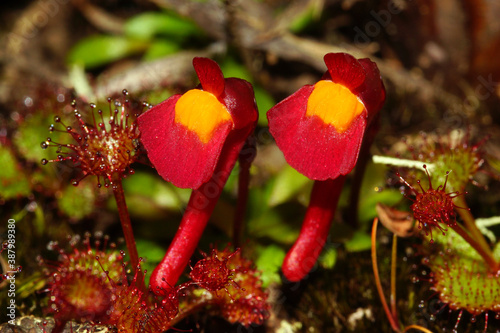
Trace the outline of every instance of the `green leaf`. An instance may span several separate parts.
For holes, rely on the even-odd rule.
[[[355,231],[352,238],[348,240],[345,244],[347,251],[352,252],[358,252],[368,250],[371,248],[371,238],[367,233],[360,231]]]
[[[168,40],[159,40],[151,43],[150,47],[147,50],[143,57],[144,61],[149,61],[164,57],[168,55],[173,54],[180,50],[180,46],[176,43]]]
[[[385,184],[385,174],[387,169],[385,165],[377,164],[370,162],[367,166],[362,185],[361,187],[358,214],[360,222],[365,222],[363,225],[367,222],[371,225],[371,221],[377,216],[376,209],[376,204],[380,202],[390,206],[394,205],[401,201],[402,196],[398,189],[384,188]]]
[[[287,164],[276,177],[272,187],[271,193],[269,197],[268,205],[271,207],[276,206],[289,200],[295,196],[309,183],[311,183],[309,179],[288,165]]]
[[[297,16],[290,21],[289,28],[291,32],[298,33],[304,30],[313,23],[317,21],[322,11],[323,1],[311,1],[308,7],[304,10]]]
[[[137,171],[133,176],[126,179],[123,183],[125,193],[128,207],[131,214],[138,216],[149,217],[153,217],[161,212],[158,210],[176,210],[184,206],[189,197],[191,190],[187,189],[180,189],[176,188],[155,175],[149,173]]]
[[[19,165],[15,157],[8,147],[0,144],[0,164],[2,167],[2,172],[0,172],[0,197],[7,200],[18,197],[28,196],[31,192],[30,183],[26,175]]]
[[[294,242],[298,236],[299,232],[299,227],[291,224],[286,217],[281,215],[277,208],[276,209],[268,210],[258,217],[251,220],[248,224],[248,233],[254,237],[262,237],[268,238],[282,244],[290,244]]]
[[[335,265],[337,258],[337,249],[333,247],[329,247],[324,249],[318,260],[320,265],[324,268],[328,269],[332,269]]]
[[[258,269],[261,273],[261,280],[265,289],[268,285],[272,283],[280,283],[281,279],[279,273],[281,267],[285,256],[285,251],[280,247],[276,245],[271,245],[259,249],[259,254],[258,258],[255,262]]]
[[[90,180],[86,180],[88,181],[82,182],[77,186],[70,185],[65,188],[59,198],[57,199],[60,210],[72,219],[79,220],[89,215],[93,211],[96,195],[96,183]]]
[[[167,36],[176,40],[181,40],[193,35],[203,35],[202,31],[196,24],[189,20],[179,16],[171,12],[147,12],[130,18],[125,24],[125,34],[136,39],[147,40],[159,35]]]
[[[97,67],[126,57],[130,55],[139,53],[145,50],[149,45],[149,43],[139,40],[119,36],[97,35],[82,39],[71,49],[68,55],[68,63],[73,64],[80,64],[87,68]]]

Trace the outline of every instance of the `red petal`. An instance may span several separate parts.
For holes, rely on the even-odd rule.
[[[210,92],[217,97],[221,95],[224,90],[225,82],[223,74],[218,64],[214,61],[208,58],[199,57],[195,57],[193,60],[193,66],[196,72],[201,84],[203,90]]]
[[[278,146],[283,153],[288,163],[298,171],[310,178],[316,180],[334,179],[341,175],[346,175],[354,168],[359,152],[366,124],[366,113],[362,114],[355,119],[349,129],[342,133],[338,133],[334,127],[327,125],[318,117],[305,117],[308,98],[315,86],[308,85],[303,87],[268,111],[269,128]]]
[[[359,59],[359,63],[363,66],[366,74],[366,78],[363,84],[353,92],[360,98],[368,112],[369,122],[375,114],[381,109],[385,101],[386,94],[384,85],[377,65],[369,59],[365,58],[366,59]]]
[[[346,53],[329,53],[324,56],[324,60],[330,74],[333,82],[342,84],[351,90],[351,91],[363,84],[365,77],[365,70],[356,58]]]
[[[148,157],[161,176],[166,180],[172,182],[175,186],[183,188],[197,188],[202,184],[210,179],[212,175],[223,145],[232,125],[230,122],[223,123],[216,129],[211,140],[207,144],[202,143],[196,133],[190,131],[184,126],[177,124],[174,120],[175,114],[174,109],[177,101],[182,95],[174,95],[165,101],[142,114],[138,119],[138,123],[141,134],[141,140],[148,153]]]
[[[225,89],[224,93],[221,97],[221,101],[226,107],[230,113],[234,124],[234,128],[237,129],[245,127],[250,125],[253,126],[256,124],[258,117],[257,107],[252,86],[249,82],[242,79],[234,78],[227,78],[225,81]]]

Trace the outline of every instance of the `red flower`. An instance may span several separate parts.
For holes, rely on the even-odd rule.
[[[368,59],[357,59],[346,53],[328,53],[324,58],[328,70],[320,81],[313,85],[306,85],[268,111],[269,129],[289,164],[303,174],[316,181],[311,194],[311,198],[299,237],[285,258],[283,265],[283,273],[289,281],[298,281],[304,278],[313,267],[326,241],[345,177],[354,167],[357,161],[366,127],[378,112],[385,101],[385,90],[376,64]]]
[[[160,293],[176,283],[193,254],[230,173],[248,136],[252,133],[257,122],[258,114],[252,86],[245,80],[234,78],[225,79],[217,63],[207,58],[193,58],[193,64],[202,86],[189,91],[182,95],[175,95],[141,115],[138,120],[143,142],[151,161],[162,177],[179,187],[194,188],[178,230],[163,260],[155,269],[150,279],[153,290]]]
[[[335,179],[339,176],[348,174],[355,166],[366,126],[380,109],[385,101],[385,90],[376,64],[368,59],[356,59],[351,55],[343,53],[330,53],[325,55],[324,60],[328,69],[321,80],[314,85],[306,85],[271,109],[267,114],[269,122],[270,131],[289,164],[303,174],[312,179],[317,180]]]
[[[190,90],[182,95],[175,95],[149,110],[139,117],[138,121],[142,137],[142,142],[148,153],[149,158],[161,176],[166,180],[179,187],[196,189],[209,180],[213,173],[224,145],[231,131],[246,128],[253,127],[258,117],[255,104],[253,90],[250,84],[245,80],[234,78],[225,79],[217,63],[211,59],[196,57],[193,61],[193,65],[200,81],[201,87]]]

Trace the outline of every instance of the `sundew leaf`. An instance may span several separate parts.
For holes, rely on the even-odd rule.
[[[75,220],[79,220],[89,215],[94,209],[95,205],[94,205],[96,197],[96,183],[90,180],[80,182],[78,186],[68,185],[63,191],[57,200],[60,210],[69,217]]]
[[[56,159],[57,155],[56,149],[41,149],[41,142],[48,137],[52,137],[53,142],[64,143],[73,139],[67,134],[55,131],[50,133],[48,129],[50,124],[54,124],[53,116],[47,116],[40,114],[34,114],[26,119],[19,127],[13,138],[13,142],[16,147],[24,158],[31,162],[40,163],[42,158],[45,158],[49,160]]]
[[[107,64],[134,54],[142,52],[149,46],[149,42],[120,36],[100,35],[95,35],[80,40],[70,51],[67,58],[68,64],[78,64],[82,65],[86,68],[92,68]]]
[[[423,263],[431,269],[433,289],[439,296],[440,300],[444,303],[453,305],[453,309],[464,309],[473,314],[481,313],[488,310],[495,311],[500,303],[500,282],[498,276],[490,271],[488,266],[479,254],[464,240],[450,228],[445,235],[436,233],[433,237],[435,242],[423,248],[429,254],[423,259]],[[494,255],[498,258],[498,251],[496,248]]]
[[[29,195],[31,192],[30,182],[27,176],[19,166],[17,160],[9,148],[3,145],[0,145],[0,164],[2,167],[2,172],[0,172],[0,197],[6,200]]]
[[[156,36],[166,36],[174,40],[179,41],[191,36],[198,36],[203,35],[202,30],[193,22],[177,15],[171,12],[146,12],[133,17],[126,22],[124,27],[126,35],[133,38],[144,40],[149,40]]]

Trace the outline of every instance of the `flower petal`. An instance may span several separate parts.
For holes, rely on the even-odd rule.
[[[208,58],[198,57],[193,58],[193,66],[196,72],[201,84],[203,90],[207,91],[213,94],[218,97],[224,92],[225,82],[223,74],[218,64],[214,61]]]
[[[350,89],[351,91],[362,85],[365,80],[365,71],[362,65],[358,61],[358,60],[349,54],[345,53],[328,53],[323,57],[332,81],[343,85]]]
[[[364,69],[366,76],[364,83],[362,85],[355,89],[354,93],[360,98],[368,112],[369,122],[373,117],[382,107],[385,101],[386,95],[384,84],[381,78],[379,69],[375,63],[366,57],[365,59],[359,59],[359,62]]]
[[[250,125],[255,127],[258,117],[257,107],[252,86],[248,81],[236,78],[226,78],[225,91],[220,97],[221,101],[225,105],[232,117],[235,129],[243,128]]]
[[[185,188],[197,188],[210,179],[212,175],[223,145],[232,126],[232,122],[223,122],[215,129],[210,140],[204,144],[195,132],[182,125],[175,122],[175,106],[181,95],[175,95],[149,110],[140,116],[137,121],[141,132],[141,140],[148,153],[149,159],[163,178],[178,187]]]
[[[366,113],[361,114],[355,119],[347,130],[341,133],[337,132],[333,126],[325,124],[318,116],[306,117],[307,101],[315,86],[306,85],[271,109],[268,113],[270,131],[288,163],[298,171],[310,178],[316,180],[334,179],[341,175],[346,175],[354,168],[359,152],[366,124]]]

